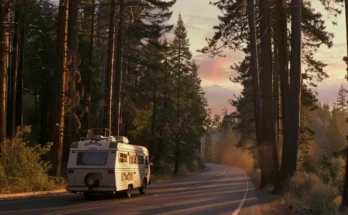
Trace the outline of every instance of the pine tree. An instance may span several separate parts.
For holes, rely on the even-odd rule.
[[[258,60],[258,56],[257,49],[258,51],[256,40],[256,32],[255,17],[254,4],[254,0],[247,0],[248,14],[248,21],[250,38],[250,42],[251,62],[250,71],[252,78],[252,84],[254,99],[254,113],[255,125],[257,144],[260,148],[259,149],[259,156],[262,157],[261,145],[263,140],[263,130],[262,132],[263,125],[262,121],[261,96],[260,88]],[[259,160],[260,164],[263,160]],[[261,168],[265,167],[261,164]]]
[[[342,112],[346,111],[347,109],[347,95],[348,91],[344,88],[342,84],[341,85],[341,86],[338,92],[338,94],[337,99],[335,104],[338,109]]]
[[[16,131],[16,103],[17,85],[17,81],[19,66],[19,53],[20,49],[19,45],[20,35],[20,26],[19,24],[21,20],[20,21],[21,13],[20,15],[21,9],[20,7],[16,7],[15,12],[15,17],[14,19],[17,24],[15,28],[13,39],[13,46],[12,44],[13,49],[11,59],[12,59],[11,66],[11,71],[9,79],[8,97],[7,110],[7,136],[12,139],[15,135]],[[21,2],[17,0],[14,4],[18,4]]]
[[[182,108],[184,89],[183,91],[182,86],[185,86],[183,80],[190,70],[189,63],[192,57],[192,55],[189,49],[189,40],[187,37],[187,33],[180,13],[179,15],[177,25],[174,31],[175,36],[170,46],[169,57],[169,62],[173,72],[176,77],[176,94],[175,98],[176,102],[176,129],[175,152],[175,164],[174,173],[177,174],[179,170],[179,165],[181,164],[182,154],[181,145],[182,117],[181,107]]]
[[[274,103],[273,91],[273,87],[272,54],[272,49],[270,29],[270,20],[269,16],[270,12],[269,0],[264,0],[259,2],[260,15],[260,28],[261,40],[260,55],[261,65],[260,63],[261,71],[261,89],[262,103],[263,125],[263,140],[260,146],[263,167],[261,167],[263,171],[262,186],[266,186],[269,184],[276,184],[278,175],[278,161],[276,147],[275,136]]]
[[[114,99],[115,103],[114,108],[115,106],[114,116],[113,131],[114,135],[118,136],[120,135],[121,125],[121,98],[122,68],[123,50],[124,32],[124,28],[125,20],[124,22],[125,10],[124,0],[120,0],[119,19],[117,33],[118,31],[117,38],[116,50],[115,69],[115,86]]]
[[[53,141],[52,153],[53,153],[53,172],[56,176],[60,176],[61,172],[63,152],[64,131],[65,125],[65,106],[67,67],[67,52],[68,21],[67,21],[69,14],[69,0],[60,0],[59,23],[57,40],[58,46],[58,56],[57,61],[58,69],[55,75],[56,79],[55,104],[53,111],[52,131]]]
[[[7,88],[8,76],[7,72],[8,64],[8,55],[9,51],[8,42],[8,33],[6,29],[6,25],[2,24],[8,21],[8,12],[9,2],[6,0],[1,0],[0,3],[0,59],[0,143],[6,138],[7,132],[7,124],[6,126],[7,118],[7,114],[6,110],[7,110],[6,106],[7,102]]]
[[[348,207],[348,156],[346,153],[346,161],[345,174],[344,187],[342,195],[342,198],[341,209],[346,210]],[[348,56],[348,0],[345,0],[345,7],[346,25],[346,29],[347,39],[346,37],[347,45],[347,58]],[[346,61],[347,67],[348,69],[348,61]],[[348,81],[348,74],[346,77]],[[346,121],[348,122],[348,117]],[[347,153],[348,151],[348,146],[347,148]],[[347,139],[348,141],[348,138]]]
[[[114,80],[115,74],[114,70],[115,66],[115,47],[116,25],[116,0],[111,0],[111,9],[110,14],[108,42],[108,52],[107,71],[107,75],[105,81],[106,81],[105,88],[105,97],[104,102],[105,100],[104,117],[104,127],[109,130],[110,133],[112,130],[112,120],[113,100]]]

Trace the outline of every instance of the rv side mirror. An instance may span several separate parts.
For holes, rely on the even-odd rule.
[[[150,166],[153,166],[153,164],[154,163],[150,162]]]

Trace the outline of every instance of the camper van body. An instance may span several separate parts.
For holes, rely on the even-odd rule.
[[[67,190],[73,193],[83,193],[87,195],[99,193],[111,194],[115,194],[120,191],[128,197],[131,196],[132,189],[139,188],[140,193],[144,194],[150,181],[150,170],[149,155],[148,151],[145,147],[128,144],[128,139],[125,137],[121,137],[107,136],[109,137],[98,136],[98,137],[87,140],[72,143],[70,148],[69,157],[67,168],[68,182]]]

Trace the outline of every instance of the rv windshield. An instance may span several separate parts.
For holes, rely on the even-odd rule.
[[[98,166],[102,166],[106,165],[107,162],[108,152],[79,152],[78,154],[77,165],[81,165]]]

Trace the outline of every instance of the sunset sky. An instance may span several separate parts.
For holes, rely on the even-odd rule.
[[[209,0],[178,0],[173,9],[174,13],[170,23],[176,23],[179,12],[181,13],[185,25],[187,29],[190,40],[193,57],[200,66],[199,73],[202,80],[202,85],[206,92],[206,97],[214,114],[221,114],[224,107],[233,112],[233,108],[228,103],[228,99],[233,98],[233,94],[238,95],[243,86],[230,82],[228,77],[233,77],[237,74],[229,68],[230,66],[243,60],[243,54],[231,51],[226,52],[227,58],[216,58],[212,59],[195,51],[204,47],[206,43],[205,38],[212,36],[214,32],[212,27],[218,23],[218,19],[219,11],[213,6],[209,5]],[[320,102],[325,102],[331,104],[336,100],[338,90],[342,82],[347,89],[348,87],[344,78],[346,67],[342,59],[346,54],[345,27],[345,17],[342,13],[336,20],[339,25],[333,26],[329,20],[326,24],[327,29],[335,34],[333,47],[329,49],[325,46],[321,47],[316,55],[316,59],[322,61],[327,64],[326,70],[330,77],[321,82],[316,89]],[[320,12],[324,11],[322,6],[317,0],[313,0],[313,7]],[[172,35],[168,35],[170,40]],[[324,12],[325,17],[328,15]]]

